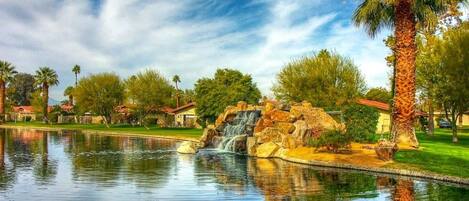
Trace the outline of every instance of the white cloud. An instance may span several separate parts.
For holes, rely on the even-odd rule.
[[[211,76],[217,67],[232,67],[252,75],[264,94],[270,95],[270,89],[280,68],[292,59],[325,48],[333,49],[354,59],[364,73],[369,84],[373,86],[382,85],[387,81],[385,72],[387,68],[383,58],[387,51],[380,40],[371,40],[357,28],[340,21],[337,16],[338,11],[314,15],[304,13],[313,11],[329,1],[265,1],[269,4],[259,25],[249,28],[240,27],[238,18],[223,16],[207,18],[197,16],[188,18],[183,16],[195,8],[192,1],[103,1],[99,12],[94,11],[88,1],[51,1],[8,1],[0,2],[0,39],[0,55],[17,66],[18,70],[32,73],[40,66],[47,65],[56,69],[60,76],[60,86],[52,88],[52,98],[63,99],[62,90],[75,81],[70,68],[75,64],[81,64],[84,75],[104,71],[114,71],[124,77],[146,68],[155,68],[169,77],[178,73],[182,79],[182,87],[191,88],[197,79],[204,76]],[[326,26],[328,30],[326,36],[323,30]]]

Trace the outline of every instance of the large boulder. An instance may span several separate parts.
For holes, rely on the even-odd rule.
[[[303,120],[297,120],[293,125],[295,128],[292,134],[293,139],[294,138],[297,145],[305,145],[307,140],[308,135],[309,137],[310,128],[309,128],[307,123]]]
[[[265,143],[258,146],[256,150],[256,155],[257,157],[266,158],[273,157],[278,149],[280,148],[280,146],[273,142],[267,142],[269,143]]]
[[[298,119],[302,119],[307,123],[310,128],[318,128],[324,130],[332,130],[337,128],[341,128],[342,126],[338,123],[328,114],[321,108],[315,108],[310,105],[311,104],[306,102],[301,105],[292,105],[290,113]]]
[[[281,142],[282,138],[282,133],[278,128],[270,127],[266,127],[262,132],[256,133],[254,135],[257,139],[257,143],[262,144],[262,143],[273,142]]]
[[[248,137],[247,140],[246,144],[247,148],[247,152],[248,156],[256,156],[256,152],[257,146],[258,146],[256,137]]]
[[[234,152],[239,153],[245,153],[247,149],[247,135],[238,135],[240,136],[236,136],[234,140]]]
[[[266,117],[261,117],[257,122],[255,127],[254,129],[254,133],[262,132],[265,128],[269,127],[273,127],[274,124],[272,120],[270,119],[264,118]]]
[[[297,148],[297,143],[295,139],[290,135],[286,134],[287,135],[282,135],[281,148],[286,149],[293,149]]]
[[[220,136],[220,133],[215,130],[217,129],[210,128],[206,128],[203,133],[203,134],[200,139],[200,145],[202,148],[211,147],[216,147],[218,144],[218,140],[220,139],[216,138]]]
[[[197,153],[198,149],[197,143],[189,141],[185,141],[177,148],[177,152],[183,154],[193,154]]]
[[[290,113],[286,111],[283,111],[278,109],[274,109],[268,112],[265,112],[264,117],[271,119],[274,122],[289,122],[290,118]]]

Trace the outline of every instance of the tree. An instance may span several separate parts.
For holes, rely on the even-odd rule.
[[[72,86],[68,86],[64,91],[64,96],[68,97],[68,104],[73,105],[74,105],[73,98],[73,93],[74,87]]]
[[[30,74],[24,73],[17,73],[19,74],[15,74],[13,78],[8,85],[7,94],[7,98],[12,105],[31,105],[31,102],[32,94],[35,90],[35,83],[34,76]]]
[[[36,72],[35,78],[36,84],[36,85],[40,85],[42,89],[42,99],[43,105],[42,109],[44,121],[46,124],[48,121],[48,109],[49,91],[49,87],[52,86],[58,85],[59,82],[57,73],[52,69],[48,67],[41,67]]]
[[[14,70],[15,68],[12,64],[6,61],[1,61],[0,59],[0,115],[2,116],[1,119],[3,122],[3,118],[5,113],[5,108],[6,88],[6,84],[10,81],[11,81],[13,77],[17,72]]]
[[[76,105],[79,105],[78,110],[81,112],[92,112],[103,117],[103,120],[106,126],[109,127],[109,123],[111,119],[111,114],[115,113],[115,108],[119,105],[123,103],[124,97],[124,85],[119,76],[113,73],[101,73],[97,74],[93,74],[87,77],[81,78],[74,90],[74,93]],[[147,85],[141,85],[142,88]],[[147,90],[151,92],[150,88]]]
[[[428,16],[445,13],[449,4],[456,1],[461,2],[467,0],[394,0],[390,1],[380,0],[363,0],[353,15],[353,20],[357,26],[363,26],[371,37],[375,37],[380,30],[384,28],[394,28],[395,44],[395,92],[393,100],[393,110],[392,114],[393,122],[391,131],[393,140],[398,143],[400,147],[418,147],[418,142],[413,127],[413,123],[415,112],[415,68],[416,49],[415,40],[417,23],[425,24]]]
[[[79,65],[75,65],[72,69],[72,71],[75,75],[75,86],[77,86],[78,80],[78,74],[82,73],[81,72],[81,67]]]
[[[195,99],[195,91],[192,89],[185,89],[182,94],[181,99],[181,101],[183,104],[187,104],[194,101]]]
[[[437,47],[440,57],[439,61],[442,62],[435,66],[438,72],[437,75],[439,76],[437,79],[442,81],[437,82],[435,88],[435,94],[444,109],[447,119],[451,122],[452,126],[453,142],[458,143],[457,130],[457,121],[463,114],[465,112],[469,110],[469,51],[467,51],[467,47],[469,47],[469,23],[466,22],[459,27],[450,30],[444,33],[442,42]]]
[[[239,101],[245,101],[248,103],[253,104],[257,103],[261,96],[261,94],[255,83],[253,83],[251,75],[243,74],[239,71],[230,69],[217,69],[213,78],[202,78],[198,80],[195,85],[195,100],[197,103],[196,111],[200,119],[205,121],[206,120],[213,122],[215,119],[227,106],[236,104]]]
[[[357,97],[363,94],[365,90],[365,82],[358,69],[350,59],[341,56],[335,53],[332,53],[326,50],[322,50],[310,57],[305,57],[301,59],[291,62],[285,66],[277,76],[277,83],[273,88],[274,95],[280,100],[300,102],[304,100],[310,101],[314,106],[321,107],[328,109],[338,109],[342,106],[354,100]]]
[[[178,109],[179,105],[179,92],[178,83],[182,82],[180,81],[180,77],[178,75],[174,75],[172,80],[175,84],[176,92],[176,106]]]
[[[388,103],[392,100],[392,97],[391,92],[386,89],[382,87],[377,87],[369,89],[365,95],[365,98],[371,100],[383,102]]]
[[[139,117],[140,122],[142,122],[148,114],[155,113],[159,112],[163,106],[168,106],[171,102],[171,96],[174,90],[169,81],[163,77],[160,73],[154,70],[148,70],[139,73],[125,81],[128,97],[132,99],[136,105],[136,109]]]

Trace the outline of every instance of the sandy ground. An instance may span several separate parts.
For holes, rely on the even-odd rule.
[[[289,150],[286,154],[288,157],[301,159],[306,160],[313,160],[318,161],[340,163],[344,163],[362,166],[371,167],[382,167],[394,162],[390,161],[383,161],[377,158],[375,151],[372,148],[376,145],[372,144],[364,144],[352,143],[351,148],[351,152],[347,153],[333,153],[322,151],[318,151],[314,148],[308,147],[303,147]]]

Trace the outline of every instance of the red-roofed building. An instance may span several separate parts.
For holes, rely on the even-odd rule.
[[[378,109],[378,110],[380,114],[378,121],[377,130],[378,133],[388,132],[390,131],[391,113],[391,108],[389,104],[383,102],[365,99],[358,99],[357,102],[358,104],[367,106],[372,107]],[[416,117],[421,116],[427,116],[427,113],[420,111],[416,111],[415,114]]]
[[[29,118],[31,121],[35,121],[36,119],[37,114],[36,116],[37,110],[36,112],[33,106],[15,106],[11,109],[13,109],[13,118],[17,120],[17,121],[21,121],[25,120]],[[51,112],[52,110],[52,106],[48,106],[48,112]]]
[[[195,110],[196,104],[195,102],[191,102],[187,104],[171,110],[170,113],[174,115],[175,122],[176,126],[189,127],[199,127],[201,126],[197,124],[197,116]]]

